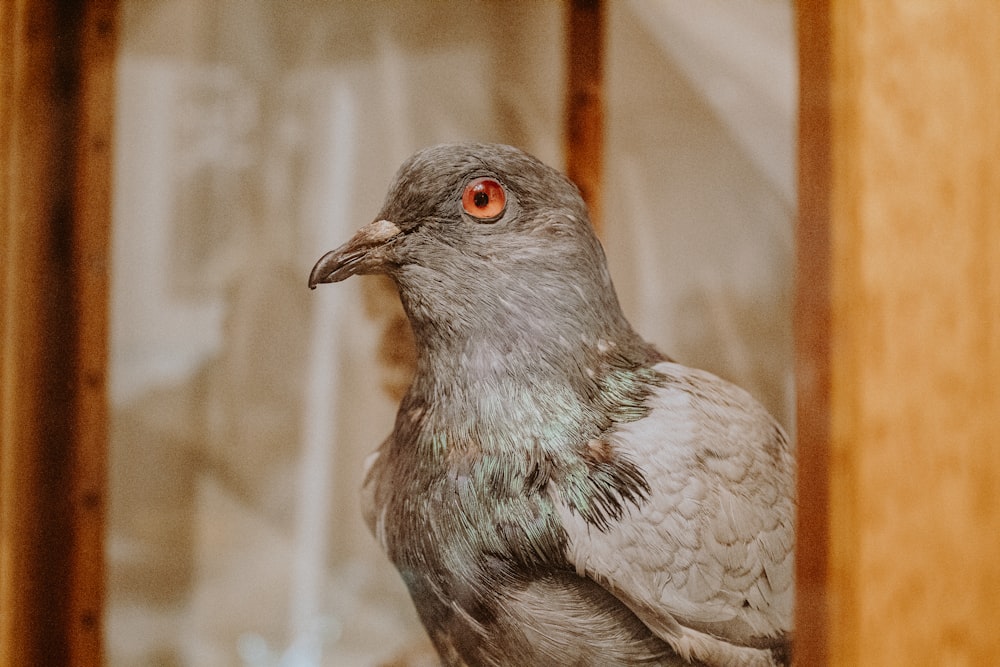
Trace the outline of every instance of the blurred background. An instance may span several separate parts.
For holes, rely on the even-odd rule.
[[[436,664],[401,582],[362,524],[357,496],[363,459],[387,434],[408,375],[407,333],[392,289],[382,279],[366,277],[309,292],[305,282],[314,261],[372,218],[398,165],[417,148],[444,141],[468,139],[514,143],[556,167],[563,165],[565,5],[552,1],[321,2],[317,0],[123,0],[117,73],[112,309],[112,422],[106,646],[108,664],[203,667]],[[710,370],[749,389],[792,431],[791,291],[794,197],[795,47],[789,0],[625,0],[608,3],[605,73],[606,125],[603,239],[624,310],[641,333],[678,361]]]

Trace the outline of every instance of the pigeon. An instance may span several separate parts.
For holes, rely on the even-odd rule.
[[[428,147],[411,156],[398,170],[380,213],[342,246],[321,256],[309,276],[309,288],[361,274],[387,274],[396,285],[418,349],[415,376],[400,404],[391,434],[367,460],[361,497],[368,526],[400,574],[443,665],[593,665],[706,665],[773,666],[790,664],[793,634],[794,456],[784,429],[747,392],[709,373],[676,363],[638,335],[622,313],[603,254],[578,189],[563,174],[516,148],[498,144],[458,143]]]

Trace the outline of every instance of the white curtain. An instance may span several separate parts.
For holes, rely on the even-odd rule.
[[[310,292],[304,283],[314,261],[373,217],[397,165],[418,147],[452,139],[513,142],[553,165],[561,165],[564,6],[557,2],[437,0],[417,3],[296,0],[124,0],[118,75],[112,350],[113,410],[108,641],[109,665],[436,665],[398,576],[362,526],[357,497],[363,459],[387,435],[406,374],[406,350],[397,346],[400,310],[384,280],[367,277]],[[795,72],[791,9],[786,0],[638,0],[608,3],[605,246],[624,308],[638,330],[677,360],[711,370],[745,386],[791,428],[791,291]]]

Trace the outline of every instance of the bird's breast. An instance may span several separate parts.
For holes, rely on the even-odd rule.
[[[408,579],[416,605],[431,638],[446,664],[575,665],[601,667],[642,664],[653,665],[671,665],[676,658],[665,644],[657,638],[620,602],[593,582],[561,569],[541,572],[509,574],[492,582],[490,593],[484,600],[474,595],[471,599],[456,595],[446,600],[436,596],[432,582]]]

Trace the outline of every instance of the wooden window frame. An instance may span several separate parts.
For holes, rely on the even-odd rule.
[[[107,437],[107,343],[113,91],[117,3],[103,0],[70,3],[19,0],[0,4],[0,185],[3,194],[0,215],[0,341],[0,665],[100,665],[102,661],[102,619]]]
[[[797,664],[1000,664],[1000,501],[1000,120],[1000,72],[995,47],[1000,28],[1000,2],[926,3],[906,1],[817,0],[796,5],[800,68],[798,248],[795,315],[799,470]],[[111,204],[111,143],[117,2],[108,0],[66,3],[14,0],[0,4],[0,492],[0,664],[102,664],[103,543],[106,494],[108,281]],[[602,2],[571,0],[567,164],[600,218]]]

